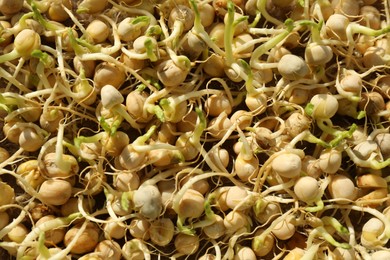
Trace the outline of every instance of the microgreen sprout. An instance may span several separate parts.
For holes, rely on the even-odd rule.
[[[32,242],[33,241],[37,238],[39,238],[40,234],[44,233],[45,232],[64,225],[68,225],[73,221],[81,217],[81,213],[75,213],[71,215],[66,217],[60,218],[56,218],[48,221],[36,227],[28,234],[24,240],[24,245],[20,246],[17,251],[17,254],[18,258],[22,257],[25,252],[27,248],[28,242]]]
[[[118,32],[119,36],[122,41],[129,41],[134,40],[141,35],[143,29],[147,27],[150,23],[150,17],[146,16],[137,16],[139,17],[132,18],[128,17],[121,21],[118,26]]]
[[[199,36],[204,42],[218,54],[223,54],[223,51],[213,42],[208,34],[205,30],[204,26],[202,25],[199,11],[198,6],[195,0],[190,0],[191,7],[193,8],[195,14],[193,30],[194,34]]]
[[[105,85],[101,90],[101,100],[103,108],[105,108],[117,114],[121,117],[122,117],[128,122],[135,128],[139,129],[140,127],[130,115],[128,114],[123,105],[124,99],[123,95],[113,86],[111,85]],[[115,129],[112,130],[114,131],[110,131],[111,133],[115,133]]]
[[[38,9],[38,7],[35,1],[32,1],[31,6],[32,9],[34,14],[33,17],[44,27],[48,30],[54,31],[63,29],[63,28],[56,24],[52,22],[48,22],[42,15]]]
[[[344,249],[350,249],[351,247],[351,245],[347,243],[341,243],[336,241],[332,236],[326,229],[324,226],[318,226],[310,232],[308,239],[308,244],[307,248],[310,248],[311,245],[314,238],[314,237],[319,236],[321,237],[334,246],[343,248]],[[345,229],[341,229],[341,231],[345,233]],[[339,226],[339,223],[337,223],[337,226]]]
[[[294,28],[293,21],[289,19],[285,21],[286,28],[284,32],[276,36],[270,40],[263,44],[257,47],[253,52],[250,61],[249,65],[250,63],[251,68],[260,69],[262,69],[261,65],[259,64],[259,60],[262,55],[274,47],[286,38]],[[260,2],[264,2],[266,1],[262,1]]]
[[[108,1],[106,0],[101,1],[89,0],[84,0],[80,2],[77,7],[77,13],[83,14],[81,13],[95,14],[103,11],[108,3]]]
[[[14,43],[14,50],[9,53],[1,55],[0,58],[0,63],[4,63],[4,62],[16,59],[20,57],[26,58],[30,56],[33,51],[39,49],[41,44],[41,39],[38,33],[30,29],[25,29],[20,32],[19,32],[15,38]]]
[[[227,4],[227,10],[228,8],[226,23],[225,22],[225,27],[227,28],[226,32],[224,35],[224,45],[226,60],[227,65],[230,66],[233,62],[234,64],[233,50],[232,45],[233,47],[233,42],[232,42],[235,31],[237,26],[244,21],[245,21],[249,18],[245,16],[242,16],[235,20],[234,5],[232,1],[228,1]]]

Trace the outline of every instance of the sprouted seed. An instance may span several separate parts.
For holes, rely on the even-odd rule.
[[[0,0],[0,254],[2,258],[22,260],[37,259],[201,259],[205,260],[302,259],[388,259],[390,232],[389,168],[390,164],[390,78],[389,71],[390,3],[386,0],[319,0],[315,1],[251,0],[79,0]]]

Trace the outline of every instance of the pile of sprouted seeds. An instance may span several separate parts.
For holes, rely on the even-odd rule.
[[[390,181],[390,100],[390,16],[388,0],[180,0],[153,1],[113,0],[1,0],[0,5],[0,79],[0,147],[0,247],[3,253],[17,259],[208,259],[390,259],[390,205],[388,185]]]

